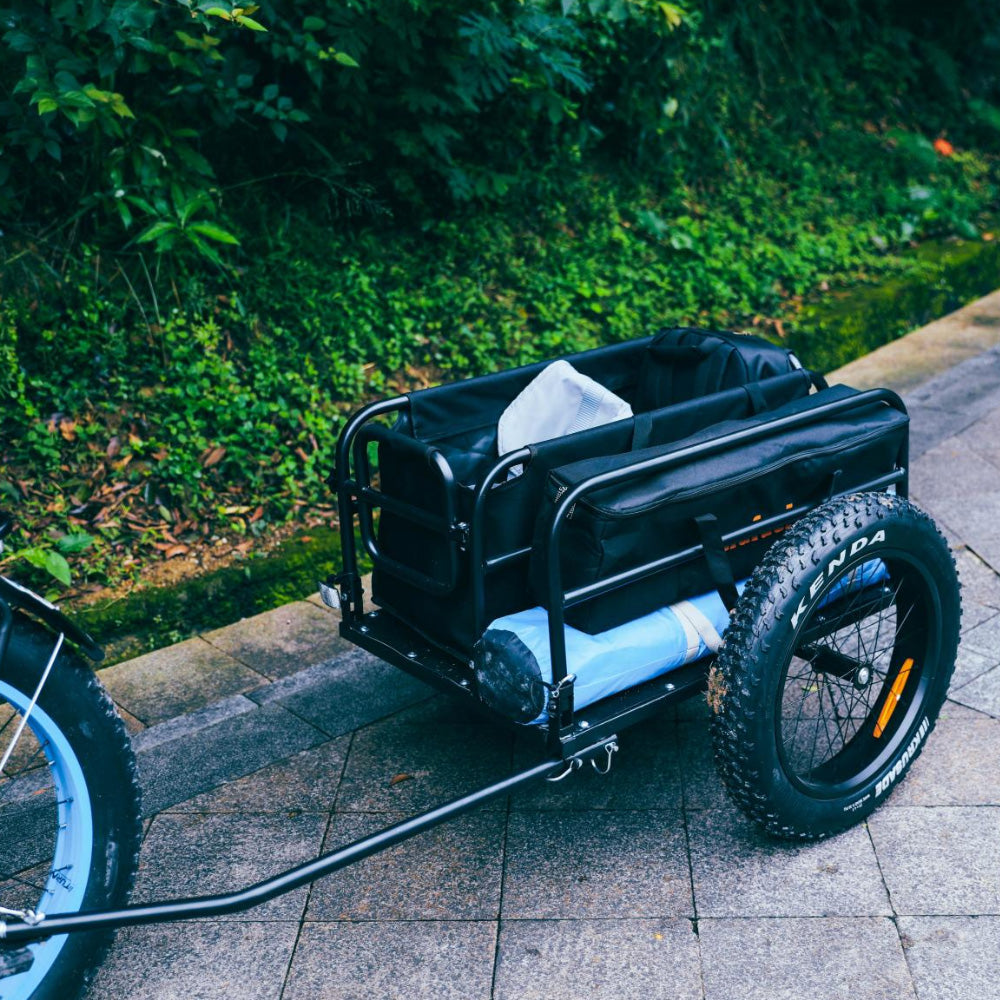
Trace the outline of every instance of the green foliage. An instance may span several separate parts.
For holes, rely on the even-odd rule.
[[[666,321],[754,327],[776,336],[811,302],[837,288],[921,271],[899,253],[923,238],[979,238],[996,217],[1000,129],[1000,8],[961,0],[947,9],[895,0],[776,0],[763,6],[720,0],[350,0],[335,4],[264,0],[259,6],[204,0],[0,0],[0,394],[3,422],[0,493],[17,504],[30,549],[58,554],[52,540],[84,531],[95,539],[85,555],[91,580],[132,573],[142,557],[176,554],[223,537],[246,540],[292,518],[321,520],[333,514],[325,485],[334,435],[346,409],[364,398],[648,333]]]
[[[233,73],[254,45],[246,40],[267,32],[253,16],[257,6],[227,7],[185,0],[154,4],[138,0],[0,0],[0,36],[4,49],[0,75],[0,214],[13,224],[32,228],[73,225],[77,234],[120,245],[131,235],[137,214],[149,217],[140,239],[155,239],[158,251],[182,249],[218,261],[213,243],[236,243],[227,227],[185,216],[212,210],[218,200],[216,151],[228,141],[223,133],[237,122],[273,119],[267,85],[254,88]],[[283,116],[302,121],[304,114],[285,111]]]
[[[216,270],[210,282],[190,276],[169,306],[154,299],[155,284],[129,286],[123,270],[103,264],[94,250],[66,268],[62,296],[10,317],[8,326],[17,328],[21,413],[0,457],[0,486],[16,503],[31,538],[84,531],[96,539],[87,559],[90,580],[116,579],[143,559],[181,552],[217,537],[248,540],[292,518],[316,522],[332,517],[332,499],[324,482],[344,413],[364,399],[644,335],[667,323],[758,329],[772,336],[828,287],[921,273],[922,262],[891,253],[907,243],[906,225],[928,232],[927,204],[915,212],[908,169],[894,186],[876,183],[896,150],[874,136],[848,165],[807,165],[785,180],[735,168],[725,189],[710,195],[678,180],[669,198],[650,187],[588,177],[565,183],[560,200],[537,206],[528,225],[516,204],[503,212],[473,213],[412,229],[386,225],[356,233],[336,232],[301,214],[294,218],[294,235],[273,227],[245,241],[249,261],[242,276]],[[935,177],[938,202],[971,210],[987,167],[973,160],[949,162]]]
[[[16,327],[9,318],[0,313],[0,402],[6,410],[16,411],[24,404],[24,374],[19,364]]]
[[[128,197],[128,202],[144,211],[148,215],[156,218],[135,240],[136,244],[152,244],[158,254],[189,248],[220,267],[223,263],[217,251],[210,242],[233,246],[239,246],[239,239],[228,230],[204,217],[215,213],[215,206],[206,191],[189,196],[176,187],[170,193],[172,202],[168,205],[164,197],[157,195],[153,204],[140,197]]]
[[[443,0],[356,0],[320,7],[298,0],[242,6],[190,0],[0,0],[0,92],[0,213],[28,229],[72,222],[75,236],[119,247],[140,232],[162,251],[211,260],[235,247],[231,213],[265,196],[291,199],[331,217],[362,207],[432,215],[449,203],[548,195],[555,178],[587,161],[628,163],[662,184],[709,179],[739,160],[773,159],[772,149],[803,141],[834,156],[841,126],[868,119],[876,133],[912,136],[911,154],[924,136],[946,132],[996,147],[1000,117],[995,53],[1000,46],[1000,10],[963,1],[946,12],[885,0],[863,5],[832,0],[779,0],[762,11],[734,0],[481,0],[459,5]],[[182,218],[189,204],[220,218],[186,225]]]
[[[0,561],[3,565],[22,560],[44,573],[46,577],[53,579],[64,587],[68,587],[71,582],[71,571],[67,556],[80,554],[92,545],[94,539],[85,533],[80,532],[61,536],[54,543],[46,542],[32,545],[10,552]]]

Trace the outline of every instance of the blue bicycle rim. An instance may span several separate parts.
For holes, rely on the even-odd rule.
[[[93,816],[90,795],[80,762],[58,725],[36,704],[27,722],[49,761],[57,805],[58,823],[51,872],[35,910],[48,914],[76,912],[82,908],[93,857]],[[25,1000],[38,988],[54,965],[68,940],[68,935],[61,935],[30,946],[35,956],[31,967],[23,973],[0,980],[0,1000]],[[0,680],[0,696],[22,715],[30,702],[30,696]]]

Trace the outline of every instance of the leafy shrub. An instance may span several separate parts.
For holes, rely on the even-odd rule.
[[[0,213],[29,229],[70,223],[89,241],[145,240],[165,255],[184,251],[214,261],[240,237],[233,212],[271,191],[335,213],[388,206],[399,213],[434,212],[450,201],[495,200],[514,190],[552,193],[554,175],[587,158],[607,157],[651,173],[663,184],[711,176],[734,162],[803,140],[836,151],[836,126],[868,117],[878,131],[916,126],[996,144],[1000,10],[966,1],[945,10],[884,0],[866,6],[829,0],[779,0],[762,10],[729,0],[478,0],[458,6],[445,0],[359,0],[320,8],[301,0],[238,7],[206,0],[46,0],[0,0],[0,86]]]
[[[761,8],[727,0],[484,0],[358,0],[318,7],[299,0],[242,7],[192,0],[0,0],[0,219],[0,388],[5,426],[0,493],[20,505],[23,547],[48,553],[63,538],[88,532],[87,571],[94,580],[134,571],[140,557],[176,553],[219,535],[251,536],[292,518],[317,521],[332,514],[324,479],[343,411],[368,397],[648,333],[665,322],[758,328],[777,336],[803,303],[828,289],[920,269],[897,254],[917,239],[984,233],[997,209],[999,11],[964,0],[946,11],[889,0],[863,5],[836,0],[778,1]]]

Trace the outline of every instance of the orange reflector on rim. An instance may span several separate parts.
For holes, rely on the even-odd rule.
[[[888,724],[896,707],[900,700],[914,662],[912,658],[907,658],[903,663],[890,691],[889,695],[884,705],[874,730],[874,738],[880,738]]]

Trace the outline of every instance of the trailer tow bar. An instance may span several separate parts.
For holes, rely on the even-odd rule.
[[[33,914],[29,921],[0,922],[0,949],[15,947],[61,934],[224,915],[243,911],[364,859],[493,799],[550,776],[567,767],[575,771],[584,761],[606,756],[608,761],[617,747],[617,737],[610,735],[564,759],[549,759],[483,788],[392,826],[345,847],[234,893],[133,905],[116,910],[47,915],[41,913]]]

